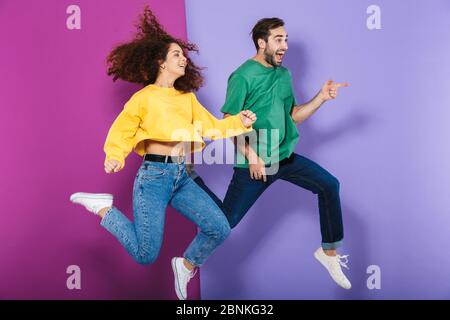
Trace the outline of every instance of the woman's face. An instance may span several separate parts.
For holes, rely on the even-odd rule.
[[[162,65],[163,70],[173,76],[177,78],[184,76],[187,63],[187,59],[184,55],[183,51],[179,45],[175,43],[171,43],[166,58]]]

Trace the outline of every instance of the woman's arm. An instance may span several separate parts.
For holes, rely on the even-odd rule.
[[[194,125],[198,128],[202,136],[210,138],[214,140],[218,139],[222,139],[235,136],[252,131],[253,130],[252,125],[256,119],[256,117],[251,111],[247,110],[235,115],[220,120],[215,117],[199,103],[194,94],[192,94],[193,116]]]
[[[123,168],[125,164],[125,159],[133,149],[134,145],[134,138],[141,122],[140,107],[139,100],[135,93],[125,105],[123,110],[114,121],[108,133],[104,146],[104,150],[106,154],[105,165],[105,171],[107,167],[107,163],[111,163],[112,160],[116,160],[121,166],[113,172],[116,172]]]

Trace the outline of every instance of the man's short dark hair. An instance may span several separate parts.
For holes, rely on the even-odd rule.
[[[258,41],[258,39],[262,39],[267,42],[270,34],[270,29],[274,29],[285,25],[283,20],[279,18],[274,17],[272,18],[264,18],[259,20],[253,28],[252,31],[252,38],[256,48],[256,50],[259,50]]]

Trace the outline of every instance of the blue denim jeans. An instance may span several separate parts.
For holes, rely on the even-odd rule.
[[[230,228],[226,218],[222,211],[210,197],[187,175],[185,164],[144,161],[137,173],[134,184],[133,197],[134,223],[132,222],[116,208],[112,207],[106,214],[100,224],[115,236],[130,255],[140,264],[149,264],[156,260],[159,254],[163,237],[166,208],[168,204],[198,226],[200,230],[184,253],[184,258],[196,266],[202,265],[211,254],[215,248],[223,242],[229,234]]]
[[[344,235],[339,192],[339,182],[336,178],[323,168],[314,162],[304,157],[294,153],[289,158],[282,161],[276,174],[267,176],[267,181],[257,180],[250,179],[249,169],[235,167],[233,176],[230,183],[222,205],[218,204],[220,201],[213,193],[195,173],[191,176],[195,177],[195,182],[204,190],[205,190],[224,212],[232,229],[237,225],[260,196],[272,183],[279,179],[287,181],[306,189],[318,195],[318,201],[320,220],[320,227],[322,238],[322,247],[325,249],[335,249],[341,246]]]

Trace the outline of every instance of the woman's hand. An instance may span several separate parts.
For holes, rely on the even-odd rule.
[[[119,171],[123,168],[120,162],[116,160],[112,159],[110,160],[109,160],[105,163],[105,167],[104,168],[106,173],[115,173]]]
[[[242,122],[244,126],[248,128],[249,127],[257,120],[256,114],[249,110],[243,110],[245,111],[241,111],[239,115]]]

